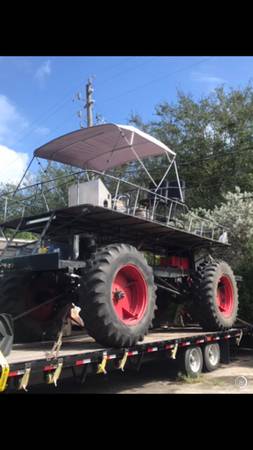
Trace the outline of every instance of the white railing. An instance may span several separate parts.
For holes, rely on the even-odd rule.
[[[67,194],[68,188],[71,184],[78,183],[96,178],[100,178],[104,183],[112,195],[112,202],[111,209],[133,216],[147,220],[157,222],[169,227],[204,237],[216,241],[226,240],[227,233],[227,229],[218,223],[198,216],[190,211],[187,205],[175,199],[161,195],[157,192],[116,177],[111,175],[92,170],[86,170],[77,172],[73,174],[59,177],[22,188],[15,192],[3,195],[0,199],[0,207],[4,214],[4,219],[9,220],[21,216],[25,216],[39,213],[68,206]],[[62,190],[63,194],[53,200],[50,196]]]

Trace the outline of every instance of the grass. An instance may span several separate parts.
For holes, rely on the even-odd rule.
[[[177,377],[177,381],[179,382],[183,382],[189,384],[205,383],[207,385],[222,386],[226,385],[227,381],[227,379],[221,378],[222,377],[211,379],[206,378],[204,373],[201,373],[198,377],[194,378],[193,378],[182,373],[179,373]]]
[[[179,373],[177,379],[177,381],[184,382],[190,384],[194,384],[199,383],[203,381],[203,374],[200,374],[198,377],[194,378],[191,377],[182,373]]]

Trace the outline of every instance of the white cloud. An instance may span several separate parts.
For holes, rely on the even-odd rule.
[[[0,95],[0,143],[5,145],[10,146],[14,145],[15,141],[15,137],[20,135],[24,131],[28,128],[28,122],[26,118],[19,112],[14,104],[4,95]]]
[[[46,79],[51,73],[51,61],[49,60],[47,60],[40,65],[35,74],[35,78],[39,83],[42,86],[44,83]]]
[[[29,155],[25,153],[17,152],[3,145],[0,145],[0,182],[3,183],[8,183],[6,182],[17,184],[20,180],[26,168],[28,163]]]
[[[199,72],[192,72],[192,79],[195,81],[207,83],[214,84],[219,84],[226,83],[228,82],[224,79],[220,77],[214,76],[212,75]]]

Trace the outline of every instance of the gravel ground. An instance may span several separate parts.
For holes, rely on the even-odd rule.
[[[108,394],[188,394],[230,393],[237,394],[246,394],[253,393],[253,350],[241,349],[239,354],[234,357],[229,365],[221,365],[216,371],[202,374],[197,380],[189,380],[184,377],[179,378],[174,365],[168,361],[163,361],[151,362],[143,365],[139,372],[127,371],[125,373],[115,372],[104,375],[89,376],[83,386],[75,384],[72,379],[59,382],[57,389],[53,386],[44,385],[31,387],[28,393],[59,393]]]

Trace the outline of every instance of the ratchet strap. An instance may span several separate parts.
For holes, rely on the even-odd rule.
[[[239,346],[242,338],[243,336],[243,332],[241,329],[240,334],[239,336],[236,336],[236,342],[237,346]]]
[[[7,381],[9,374],[10,368],[9,370],[9,365],[7,361],[3,355],[1,351],[0,352],[0,365],[1,369],[0,384],[0,392],[2,392],[6,389],[7,385]]]
[[[47,360],[53,359],[54,358],[58,358],[60,350],[62,345],[63,329],[63,327],[58,334],[58,335],[57,339],[53,345],[53,346],[50,352],[45,354],[47,355],[46,356]]]
[[[53,373],[49,373],[47,376],[47,384],[55,384],[53,385],[57,386],[57,382],[60,376],[62,370],[63,364],[63,360],[62,358],[58,360],[58,363],[56,368]]]
[[[105,355],[104,356],[101,363],[98,364],[97,374],[103,373],[105,374],[107,373],[105,367],[106,369],[107,359],[107,354]]]
[[[124,371],[124,368],[127,361],[128,355],[128,351],[125,351],[125,352],[122,359],[119,361],[119,365],[118,368],[123,371]]]
[[[176,355],[178,348],[178,343],[176,343],[175,346],[171,352],[171,357],[172,359],[176,359]]]
[[[29,382],[31,371],[31,364],[29,363],[27,363],[25,367],[25,371],[19,383],[19,390],[24,389],[27,393],[27,387]]]

